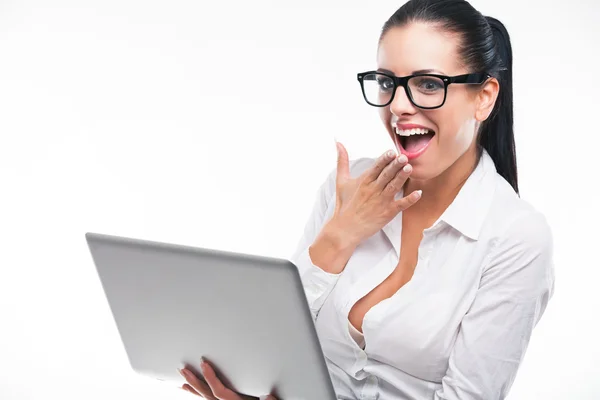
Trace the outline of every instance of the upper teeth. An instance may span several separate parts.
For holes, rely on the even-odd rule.
[[[430,130],[421,128],[415,128],[407,130],[402,130],[396,127],[395,126],[395,131],[397,135],[404,136],[409,136],[419,134],[421,135],[426,134],[430,132]]]

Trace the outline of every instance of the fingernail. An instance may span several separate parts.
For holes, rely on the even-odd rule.
[[[418,190],[414,193],[414,197],[417,199],[420,198],[422,194],[422,190]]]
[[[187,378],[187,371],[184,369],[179,369],[179,373],[185,378]]]
[[[406,173],[410,173],[412,170],[412,166],[409,164],[408,164],[403,167],[403,171]]]
[[[394,156],[394,152],[391,150],[389,150],[386,155],[388,157],[392,157]]]
[[[403,163],[404,163],[408,161],[406,156],[403,154],[401,154],[398,158],[398,162]]]

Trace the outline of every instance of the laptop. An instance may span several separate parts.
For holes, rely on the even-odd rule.
[[[201,356],[211,362],[222,381],[235,392],[257,397],[271,393],[281,400],[336,400],[335,394],[296,265],[287,260],[93,233],[86,233],[86,240],[108,304],[132,369],[138,373],[151,378],[184,384],[178,369],[189,364],[201,378],[199,366]]]

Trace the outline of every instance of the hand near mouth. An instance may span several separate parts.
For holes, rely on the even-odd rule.
[[[421,197],[421,191],[415,191],[400,199],[396,200],[396,196],[402,189],[412,170],[406,155],[402,154],[398,156],[392,151],[387,152],[378,158],[374,164],[359,177],[354,179],[350,175],[348,154],[345,148],[341,143],[337,142],[338,156],[336,182],[336,204],[333,216],[325,225],[310,249],[310,255],[314,264],[330,273],[336,274],[342,271],[354,250],[361,242],[378,232],[398,214],[416,203]]]

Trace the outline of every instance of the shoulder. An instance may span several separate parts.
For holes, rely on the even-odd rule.
[[[495,195],[491,205],[485,228],[489,246],[488,258],[483,273],[490,276],[499,276],[512,280],[518,280],[515,284],[525,290],[516,293],[527,296],[546,291],[553,287],[554,275],[553,252],[553,234],[546,217],[531,204],[517,195],[512,188],[502,177],[498,175],[496,185]]]
[[[552,233],[546,217],[530,203],[517,195],[511,186],[499,175],[496,176],[494,196],[491,205],[486,223],[486,227],[491,238],[495,241],[520,241],[539,246],[547,246],[552,238]]]

